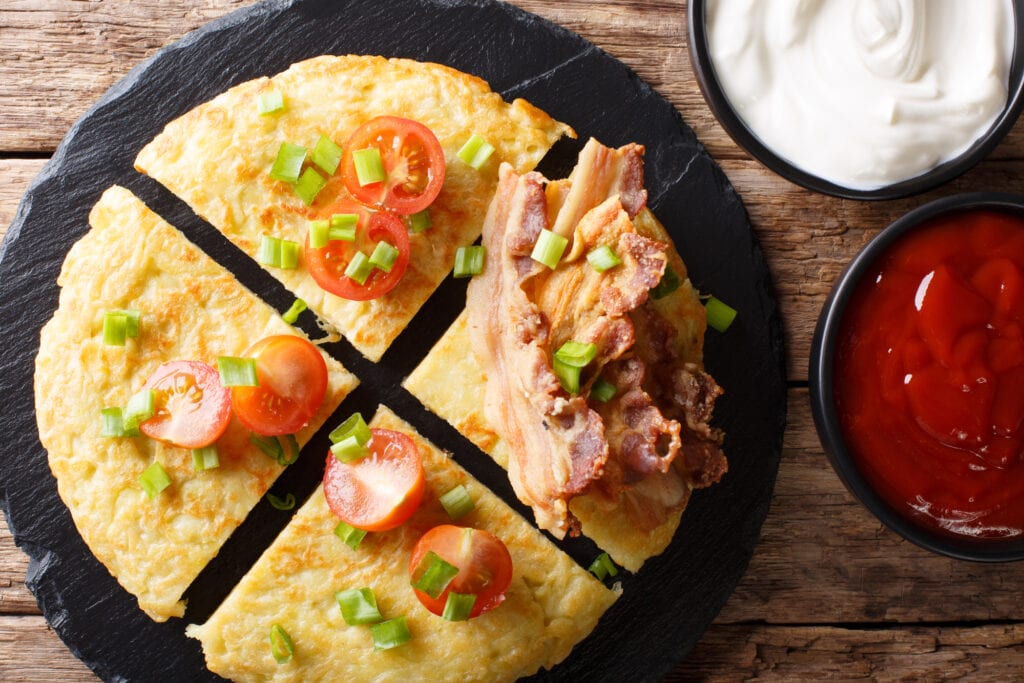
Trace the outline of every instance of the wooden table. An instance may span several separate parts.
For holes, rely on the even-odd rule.
[[[884,528],[846,492],[827,463],[815,433],[808,404],[807,363],[811,333],[819,308],[839,271],[869,238],[903,212],[941,195],[980,189],[1015,190],[1024,172],[1024,127],[1019,125],[990,158],[953,184],[921,197],[895,202],[865,203],[833,199],[802,190],[767,171],[735,145],[716,122],[699,94],[687,56],[686,3],[682,0],[515,0],[515,4],[578,32],[624,62],[675,105],[725,171],[744,200],[771,267],[784,320],[788,359],[788,425],[773,503],[748,573],[694,652],[667,680],[770,678],[984,679],[1007,680],[1024,678],[1024,574],[1019,565],[982,565],[943,559],[918,549]],[[72,123],[113,83],[156,50],[211,19],[250,2],[239,0],[4,0],[0,7],[0,231],[12,221],[19,199]],[[95,681],[95,676],[76,660],[47,626],[24,582],[28,558],[16,547],[6,525],[0,524],[0,681]]]

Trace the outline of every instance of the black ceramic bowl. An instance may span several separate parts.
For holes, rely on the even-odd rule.
[[[708,47],[705,16],[707,0],[690,0],[688,12],[690,58],[703,96],[719,122],[735,142],[772,171],[793,182],[813,191],[844,198],[863,200],[889,200],[913,195],[935,188],[967,171],[992,151],[1013,127],[1024,105],[1024,4],[1024,0],[1013,0],[1015,32],[1015,48],[1009,76],[1008,100],[1005,108],[986,133],[962,154],[918,176],[872,190],[859,190],[841,186],[804,171],[776,154],[751,131],[737,114],[721,87],[715,73]]]
[[[981,539],[943,534],[918,525],[895,509],[879,496],[861,473],[847,445],[837,413],[834,393],[833,370],[844,313],[859,282],[877,260],[897,239],[933,218],[957,212],[980,209],[994,210],[1024,218],[1024,196],[989,192],[980,192],[952,196],[937,200],[913,210],[890,225],[863,248],[838,278],[821,311],[813,337],[809,365],[809,381],[812,412],[819,437],[829,460],[846,487],[885,525],[908,540],[928,550],[959,559],[994,562],[1024,559],[1024,538],[1004,539]]]

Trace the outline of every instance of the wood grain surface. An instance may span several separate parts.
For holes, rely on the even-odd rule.
[[[686,48],[686,2],[670,0],[515,0],[515,4],[574,30],[626,63],[675,105],[725,171],[744,200],[769,262],[785,325],[789,381],[789,421],[774,499],[750,568],[727,605],[690,657],[666,680],[1020,680],[1024,675],[1024,573],[1019,565],[980,565],[937,557],[908,544],[884,528],[847,493],[827,463],[812,425],[806,385],[810,338],[818,311],[836,276],[862,245],[894,218],[934,197],[967,190],[1017,190],[1024,173],[1024,128],[1019,124],[992,156],[962,178],[930,194],[900,201],[868,203],[829,198],[803,190],[770,173],[738,148],[715,122],[695,83]],[[0,14],[0,231],[12,221],[20,197],[73,122],[113,83],[156,50],[206,22],[249,2],[218,0],[2,0]],[[94,681],[94,675],[68,652],[45,623],[23,582],[28,562],[5,527],[0,524],[0,681]]]

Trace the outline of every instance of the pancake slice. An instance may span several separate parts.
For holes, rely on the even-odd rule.
[[[214,364],[217,356],[241,356],[255,341],[273,334],[301,334],[123,187],[113,187],[105,192],[90,214],[91,230],[70,249],[58,280],[61,287],[59,307],[42,331],[35,373],[35,399],[39,433],[60,493],[88,547],[125,589],[137,597],[141,608],[157,622],[184,613],[182,594],[282,471],[284,467],[249,442],[250,432],[234,418],[218,442],[219,468],[195,472],[190,451],[145,438],[101,437],[101,409],[125,404],[159,365],[169,360],[199,360]],[[338,363],[325,355],[328,371],[327,395],[317,414],[295,437],[304,444],[358,382]],[[104,345],[102,329],[105,311],[139,309],[141,332],[124,346]],[[139,476],[154,462],[160,462],[172,484],[152,500],[140,489]]]
[[[506,162],[522,173],[533,168],[561,135],[574,135],[571,129],[521,99],[507,104],[480,79],[437,64],[369,56],[322,56],[295,64],[282,74],[242,83],[175,120],[137,155],[136,168],[161,182],[254,259],[264,234],[303,244],[311,220],[330,216],[333,202],[348,196],[337,172],[308,207],[288,183],[268,177],[282,142],[289,142],[312,149],[322,134],[341,146],[359,125],[379,115],[409,118],[426,125],[437,136],[448,162],[443,190],[430,208],[431,228],[410,235],[411,264],[397,287],[383,297],[365,302],[350,301],[326,292],[318,286],[301,262],[298,269],[266,268],[371,360],[377,361],[453,267],[455,251],[477,239],[496,183],[499,163]],[[455,155],[474,133],[495,147],[495,152],[477,171]],[[261,94],[281,92],[285,104],[282,110],[260,116],[256,103]]]
[[[500,465],[508,469],[509,449],[488,421],[483,410],[487,377],[473,353],[465,310],[451,326],[402,385],[427,408],[447,421]],[[592,492],[571,499],[568,510],[580,521],[582,533],[604,550],[620,565],[631,571],[637,571],[647,559],[661,553],[671,541],[680,523],[683,509],[671,511],[665,520],[650,528],[640,528],[627,513],[624,500],[613,506]],[[704,308],[688,278],[685,264],[673,247],[669,249],[669,263],[681,280],[680,288],[663,298],[648,301],[642,310],[650,310],[672,325],[671,337],[682,362],[701,364],[705,326]],[[670,236],[649,210],[643,208],[634,220],[637,232],[671,245]]]
[[[277,680],[302,681],[401,681],[430,679],[436,681],[511,681],[559,663],[587,635],[619,594],[601,584],[447,456],[383,406],[370,425],[405,432],[417,443],[426,473],[427,488],[423,503],[411,519],[393,531],[368,534],[355,551],[332,533],[339,520],[331,514],[320,486],[256,564],[205,624],[188,626],[187,634],[201,641],[209,669],[235,681]],[[451,523],[437,497],[459,484],[465,485],[476,507],[456,524],[485,529],[502,538],[511,553],[514,567],[513,581],[504,603],[468,622],[448,622],[423,608],[409,584],[408,565],[412,548],[423,533],[439,524]],[[347,626],[333,596],[338,590],[371,587],[384,619],[405,615],[412,640],[393,649],[376,652],[368,626]],[[290,662],[278,664],[272,655],[268,637],[273,624],[281,625],[294,643],[294,654]]]

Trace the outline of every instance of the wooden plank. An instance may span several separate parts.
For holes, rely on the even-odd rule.
[[[971,628],[941,627],[890,627],[882,629],[860,629],[825,627],[716,626],[708,631],[686,662],[665,679],[666,683],[688,681],[809,680],[938,681],[952,680],[995,681],[1019,680],[1024,663],[1024,624],[982,626]]]
[[[8,528],[4,516],[0,512],[0,614],[40,614],[35,598],[24,584],[28,565],[28,557],[15,545],[13,537]]]
[[[69,127],[114,82],[161,47],[214,18],[247,4],[249,0],[183,0],[170,4],[155,0],[106,0],[100,4],[68,0],[9,0],[0,11],[0,28],[5,34],[0,46],[0,106],[5,114],[0,120],[0,151],[51,152]],[[686,1],[682,0],[622,0],[599,2],[584,0],[517,0],[513,3],[573,30],[624,62],[676,106],[712,154],[719,159],[747,159],[717,123],[700,94],[688,56]],[[995,151],[996,158],[1020,158],[1024,152],[1024,128],[1018,125],[1007,142]]]
[[[22,196],[27,189],[31,181],[45,165],[45,160],[27,159],[0,159],[0,238],[2,238],[14,217],[18,205]]]
[[[906,541],[884,527],[844,488],[825,458],[815,432],[806,389],[791,389],[783,456],[771,508],[748,571],[720,615],[718,623],[765,622],[776,624],[804,624],[906,622],[982,622],[996,620],[1024,620],[1024,608],[1019,597],[1024,591],[1024,573],[1008,570],[1006,565],[963,562],[934,555]]]
[[[724,160],[721,165],[744,202],[771,269],[784,324],[789,380],[802,381],[807,379],[811,340],[818,315],[836,279],[861,248],[882,229],[908,211],[940,197],[963,192],[984,191],[1018,192],[1024,166],[1019,160],[993,159],[984,161],[971,171],[940,189],[916,197],[884,202],[864,202],[827,197],[808,191],[764,170],[758,163],[747,160]]]
[[[0,616],[0,681],[24,683],[51,683],[56,680],[65,683],[95,683],[98,679],[83,663],[76,659],[49,627],[41,616]]]
[[[51,152],[68,129],[108,87],[159,48],[175,40],[189,31],[230,10],[251,3],[247,0],[219,0],[167,3],[156,0],[119,0],[95,3],[65,0],[7,0],[0,11],[0,28],[4,36],[0,44],[0,107],[5,113],[0,119],[0,151]]]

